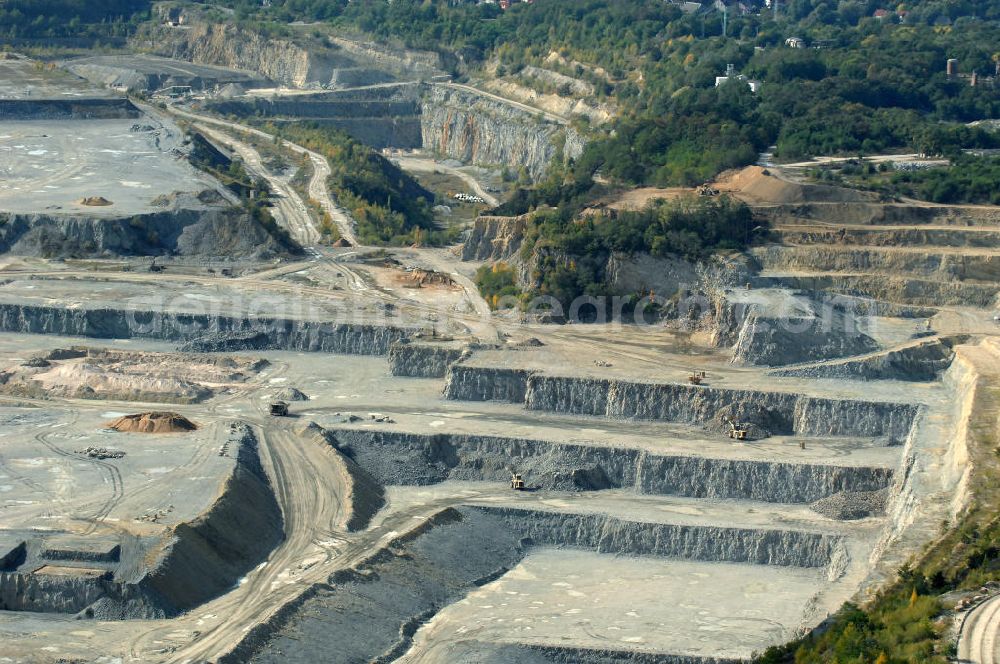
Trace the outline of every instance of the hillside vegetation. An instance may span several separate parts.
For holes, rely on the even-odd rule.
[[[701,261],[715,253],[743,250],[761,232],[766,230],[764,222],[755,222],[749,207],[726,197],[715,200],[690,197],[672,201],[659,201],[640,211],[570,215],[557,210],[537,211],[527,222],[520,257],[521,262],[529,267],[528,287],[519,291],[513,271],[506,266],[482,269],[477,275],[477,284],[488,301],[494,296],[523,295],[525,301],[538,296],[554,297],[566,310],[575,298],[582,296],[599,297],[613,295],[629,298],[626,310],[646,293],[616,292],[607,279],[608,262],[613,253],[624,255],[646,253],[656,257],[679,257],[691,261]]]
[[[102,0],[98,2],[88,2],[84,0],[4,0],[0,5],[0,38],[12,39],[25,38],[70,38],[75,39],[121,37],[127,36],[140,22],[148,17],[149,0]]]
[[[335,128],[315,123],[298,122],[265,125],[266,131],[324,155],[330,165],[331,173],[328,182],[331,192],[345,209],[349,211],[357,222],[356,232],[360,241],[369,245],[436,244],[454,240],[453,232],[438,230],[434,223],[432,210],[434,194],[422,187],[417,181],[374,150]]]
[[[419,0],[359,2],[274,1],[267,16],[322,20],[418,48],[443,51],[456,56],[457,72],[478,75],[477,67],[493,60],[509,73],[529,65],[545,67],[589,82],[598,98],[613,96],[623,112],[615,127],[600,131],[577,166],[582,172],[601,174],[629,184],[693,184],[728,168],[752,163],[760,151],[774,144],[776,158],[797,160],[816,155],[872,153],[896,149],[936,153],[946,146],[965,148],[987,147],[991,140],[988,130],[968,130],[960,123],[1000,116],[1000,86],[970,86],[968,79],[946,77],[945,60],[956,57],[963,73],[991,74],[1000,58],[1000,4],[986,0],[921,0],[893,7],[887,16],[874,18],[875,10],[885,8],[876,1],[847,0],[835,5],[817,0],[784,2],[778,15],[751,1],[752,14],[741,15],[734,3],[724,29],[721,12],[713,9],[700,14],[685,14],[669,3],[638,0],[556,0],[516,5],[504,13],[495,5]],[[741,82],[715,88],[715,77],[724,74],[727,64],[763,85],[757,95]],[[251,17],[261,9],[247,0],[224,3]],[[797,36],[816,48],[787,48],[784,40]]]

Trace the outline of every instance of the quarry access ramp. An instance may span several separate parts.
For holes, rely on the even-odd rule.
[[[975,662],[977,664],[995,664],[1000,661],[1000,596],[995,596],[978,605],[963,619],[959,637],[958,656],[961,661]]]
[[[320,241],[321,235],[311,217],[308,208],[295,189],[290,186],[287,179],[273,174],[264,164],[259,152],[250,145],[203,123],[199,123],[195,125],[198,130],[213,139],[232,148],[241,158],[244,164],[251,174],[267,182],[277,199],[273,209],[278,222],[301,247],[312,247]]]
[[[347,212],[335,202],[326,183],[330,173],[329,164],[322,155],[286,140],[283,140],[283,145],[296,153],[308,155],[313,165],[313,175],[308,186],[310,197],[318,203],[337,225],[342,237],[355,246],[359,245],[354,229],[355,224]],[[272,142],[276,137],[263,131],[237,123],[195,113],[171,105],[167,107],[168,111],[174,114],[200,123],[220,126],[243,133],[248,133]],[[312,229],[306,233],[310,237],[319,237],[310,218],[306,223]],[[286,188],[283,183],[282,188]]]

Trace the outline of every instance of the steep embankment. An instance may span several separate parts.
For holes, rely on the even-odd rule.
[[[187,29],[173,30],[152,24],[131,39],[133,46],[151,50],[158,55],[204,64],[257,72],[282,85],[290,87],[303,87],[325,85],[332,81],[337,70],[354,68],[358,65],[353,58],[336,50],[316,44],[308,49],[290,40],[268,38],[256,32],[248,31],[234,25],[197,23]]]
[[[142,537],[122,534],[114,546],[105,545],[103,552],[53,550],[33,540],[19,549],[21,561],[5,561],[0,570],[0,607],[4,610],[67,613],[81,613],[81,617],[109,620],[158,618],[177,615],[225,592],[266,557],[283,538],[283,517],[260,461],[256,440],[250,428],[243,423],[233,423],[222,446],[235,456],[230,473],[220,484],[218,495],[207,509],[191,521],[178,524],[164,536]]]
[[[751,252],[765,271],[810,272],[836,272],[851,273],[868,272],[912,275],[919,278],[941,279],[946,281],[963,280],[994,282],[1000,281],[1000,255],[995,248],[918,248],[844,246],[821,244],[820,245],[772,246],[756,249]]]
[[[106,98],[85,98],[65,100],[0,99],[0,118],[23,120],[58,120],[81,119],[128,119],[140,117],[141,113],[129,99],[114,97]]]
[[[407,650],[419,625],[448,604],[462,597],[479,585],[511,569],[525,554],[517,534],[499,527],[496,520],[474,509],[462,508],[441,511],[416,528],[393,539],[355,567],[333,574],[327,584],[318,584],[269,623],[251,632],[239,647],[220,660],[220,664],[243,662],[311,662],[332,660],[348,662],[391,662]]]
[[[497,518],[508,528],[531,540],[533,545],[568,546],[589,549],[602,553],[655,556],[705,561],[804,567],[827,567],[841,544],[840,536],[789,530],[770,530],[630,521],[602,514],[575,514],[496,507],[476,508]]]
[[[771,366],[801,363],[818,358],[831,359],[874,352],[879,347],[876,341],[860,331],[858,318],[830,308],[827,316],[780,317],[763,315],[752,307],[745,314],[734,344],[732,358],[733,364]]]
[[[295,254],[301,250],[285,239],[268,230],[243,210],[235,208],[186,208],[115,218],[96,218],[82,215],[0,213],[0,252],[32,256],[74,258],[121,256],[157,256],[169,254],[214,257],[239,257],[265,259]]]
[[[342,488],[343,494],[340,499],[347,508],[344,512],[345,518],[341,525],[349,532],[364,530],[375,515],[386,503],[385,492],[383,484],[338,448],[337,440],[332,432],[311,422],[298,430],[298,434],[310,444],[318,445],[327,450],[332,459],[332,464],[338,476],[332,484]],[[329,481],[336,478],[325,478]]]
[[[549,545],[576,547],[608,554],[669,556],[686,559],[818,568],[826,567],[844,551],[839,536],[795,531],[634,522],[604,515],[583,515],[501,508],[465,506],[443,510],[407,533],[388,542],[385,547],[350,569],[332,574],[327,584],[317,584],[267,624],[250,632],[240,646],[219,662],[311,662],[331,659],[348,662],[390,662],[406,652],[418,627],[446,606],[511,569],[527,554],[529,545]]]
[[[444,378],[450,366],[464,357],[470,352],[464,344],[456,342],[418,342],[403,340],[394,344],[390,347],[388,357],[390,372],[395,376],[434,378]]]
[[[953,345],[965,341],[933,338],[883,352],[874,353],[858,358],[851,358],[839,361],[814,363],[770,371],[769,375],[820,378],[841,378],[865,380],[889,380],[932,381],[937,379],[950,365],[954,356]]]
[[[517,255],[523,242],[526,225],[530,218],[529,214],[515,217],[493,216],[481,216],[476,219],[474,225],[462,247],[462,261],[506,261]]]
[[[209,509],[193,521],[181,524],[174,528],[171,541],[153,567],[138,583],[143,590],[160,601],[159,609],[169,616],[187,610],[223,593],[266,557],[283,538],[283,518],[269,480],[262,467],[254,434],[246,424],[232,424],[229,449],[236,449],[236,461],[232,473],[224,482],[219,496]]]
[[[265,118],[277,124],[300,121],[305,121],[337,128],[369,146],[376,148],[418,149],[422,146],[420,97],[423,87],[416,82],[361,90],[349,90],[271,98],[243,98],[210,102],[207,107],[220,115]]]

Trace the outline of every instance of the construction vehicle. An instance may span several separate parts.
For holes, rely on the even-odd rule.
[[[736,440],[746,440],[748,435],[748,430],[746,425],[737,424],[734,420],[724,415],[722,420],[730,425],[729,436],[730,438]]]
[[[701,385],[706,378],[708,374],[704,371],[697,371],[691,373],[688,377],[689,383],[693,385]]]
[[[285,401],[279,401],[270,404],[269,412],[271,416],[276,416],[281,417],[288,416],[289,412],[288,405]]]
[[[149,267],[149,272],[157,273],[163,271],[164,267],[156,264],[156,257],[153,258]]]
[[[525,482],[521,474],[517,474],[512,472],[511,475],[511,482],[510,480],[511,489],[517,491],[523,491],[526,487]]]

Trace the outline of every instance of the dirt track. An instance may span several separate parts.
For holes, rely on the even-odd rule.
[[[994,664],[1000,660],[1000,595],[984,602],[973,610],[965,620],[959,639],[958,657],[960,661],[974,662],[978,664]]]
[[[335,222],[342,236],[354,246],[358,244],[354,231],[354,225],[348,214],[332,199],[326,181],[330,173],[329,165],[323,156],[291,142],[283,141],[285,147],[295,152],[308,155],[313,164],[314,172],[309,185],[310,196],[319,203]],[[277,180],[279,190],[291,191],[295,195],[293,213],[296,219],[293,223],[297,233],[307,240],[305,246],[313,246],[320,236],[311,221],[307,210],[299,197],[285,182]],[[235,131],[251,134],[266,140],[272,141],[274,136],[247,126],[193,113],[173,107],[168,107],[171,113],[205,124],[212,124],[225,127]],[[273,176],[269,176],[267,180],[272,181]]]

